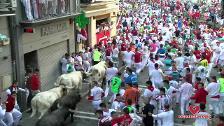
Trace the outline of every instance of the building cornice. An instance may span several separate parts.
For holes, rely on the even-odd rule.
[[[111,5],[113,6],[106,6],[102,8],[97,8],[96,10],[96,8],[85,10],[87,9],[83,8],[82,9],[85,13],[86,17],[91,17],[95,16],[102,15],[114,12],[118,12],[119,11],[119,7],[115,5]]]

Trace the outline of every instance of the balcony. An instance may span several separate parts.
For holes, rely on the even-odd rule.
[[[32,3],[31,2],[32,6],[29,7],[25,7],[23,4],[24,17],[23,15],[24,19],[21,21],[21,25],[26,26],[36,25],[48,23],[55,20],[63,20],[66,18],[71,18],[79,14],[80,12],[80,1],[78,0],[42,0],[42,2],[38,1],[40,2]],[[32,9],[29,9],[30,8]]]
[[[0,17],[3,16],[11,16],[15,15],[16,5],[16,0],[0,0]]]

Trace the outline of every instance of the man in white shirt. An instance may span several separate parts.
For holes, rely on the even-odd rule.
[[[179,90],[175,88],[171,85],[170,84],[168,80],[164,80],[163,82],[164,84],[165,89],[166,87],[166,95],[168,95],[169,96],[171,100],[171,105],[170,103],[171,106],[170,107],[172,108],[175,102],[175,100],[174,100],[176,97],[176,92]]]
[[[106,79],[107,83],[106,84],[105,96],[106,98],[109,92],[109,86],[112,78],[117,75],[118,71],[119,70],[115,67],[114,66],[112,62],[109,62],[109,66],[106,70]]]
[[[179,51],[178,56],[178,57],[174,59],[175,63],[176,61],[177,69],[179,72],[183,70],[184,66],[184,60],[185,60],[181,53]]]
[[[181,100],[180,98],[181,105],[180,103],[181,109],[181,115],[184,115],[185,113],[188,109],[189,104],[190,100],[190,96],[191,97],[193,93],[193,89],[192,84],[188,83],[186,79],[188,79],[184,77],[183,80],[184,82],[179,89],[180,95]]]
[[[148,70],[148,75],[151,75],[151,72],[156,69],[155,68],[154,66],[155,66],[154,60],[152,56],[151,55],[147,62]]]
[[[169,85],[175,88],[176,89],[179,89],[180,86],[178,82],[174,80],[170,80],[172,81],[169,81]],[[180,92],[177,90],[177,92],[175,94],[176,97],[175,98],[176,104],[179,104],[180,100],[179,102],[180,96]]]
[[[95,110],[98,110],[99,109],[99,105],[102,103],[102,99],[104,96],[104,92],[102,88],[98,86],[98,83],[97,82],[93,82],[94,87],[91,89],[91,93],[88,99],[88,100],[92,101],[92,104]]]
[[[116,113],[116,110],[112,109],[108,109],[108,108],[105,103],[101,103],[100,105],[100,109],[103,110],[103,116],[110,117],[111,117],[111,112],[115,111]]]
[[[195,122],[195,126],[208,126],[208,119],[210,116],[210,114],[205,111],[206,107],[206,105],[204,104],[200,104],[200,112],[197,114],[205,117],[209,117],[207,118],[196,118]]]
[[[216,76],[212,76],[210,79],[210,83],[208,85],[205,89],[208,93],[208,101],[210,109],[212,109],[215,114],[219,114],[219,107],[216,106],[219,106],[219,95],[220,85],[221,84],[217,83]]]
[[[62,70],[62,74],[68,73],[67,72],[67,65],[69,61],[68,62],[69,57],[70,57],[68,53],[67,52],[61,60],[60,59]]]
[[[91,62],[90,60],[91,58],[91,53],[90,53],[88,48],[86,48],[85,51],[82,56],[83,62],[83,67],[85,72],[89,72],[90,70],[91,63],[90,65]]]
[[[120,94],[118,94],[117,93],[116,98],[113,102],[111,106],[111,109],[113,109],[117,111],[121,111],[125,106],[125,103],[124,103]]]
[[[152,71],[150,75],[150,78],[153,84],[156,88],[163,87],[163,85],[162,84],[164,75],[161,69],[159,69],[159,66],[156,62],[155,65],[155,70]]]
[[[119,67],[118,66],[119,61],[118,57],[119,53],[119,50],[116,44],[114,48],[112,51],[112,61],[114,62],[115,66]]]
[[[204,66],[200,66],[196,69],[195,73],[197,74],[194,76],[200,77],[204,82],[206,80],[207,74],[207,70]]]
[[[164,111],[156,115],[152,114],[152,117],[156,119],[160,119],[162,121],[161,126],[174,126],[174,114],[173,110],[169,110],[169,105],[166,105],[164,106],[165,110]]]
[[[154,105],[155,109],[157,106],[157,101],[155,100],[158,95],[159,95],[160,91],[156,88],[155,88],[150,80],[146,82],[147,86],[148,87],[144,90],[143,97],[145,99],[151,98],[150,99],[149,103],[153,105]]]
[[[132,60],[134,55],[134,54],[131,50],[131,48],[129,48],[127,52],[126,50],[123,55],[123,59],[125,64],[127,67],[131,67],[133,62]]]

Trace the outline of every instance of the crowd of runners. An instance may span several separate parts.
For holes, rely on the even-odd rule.
[[[98,126],[136,126],[140,125],[151,126],[155,125],[164,126],[174,126],[176,117],[180,118],[183,125],[187,122],[188,115],[194,115],[195,121],[189,125],[200,126],[215,125],[220,126],[224,126],[224,50],[224,33],[223,20],[219,13],[222,5],[218,2],[207,5],[206,2],[194,3],[190,1],[146,1],[142,0],[137,2],[129,1],[123,1],[119,3],[120,12],[118,17],[117,28],[117,37],[109,38],[107,42],[100,42],[92,48],[88,47],[81,52],[72,54],[72,55],[67,54],[60,60],[63,74],[81,70],[87,72],[91,72],[91,66],[103,61],[107,61],[105,86],[101,87],[99,82],[93,81],[93,86],[88,97],[89,102],[91,103],[99,119]],[[14,106],[14,97],[8,98],[8,107],[6,111],[7,118],[11,124],[17,125],[22,114]],[[148,79],[144,83],[141,76],[147,76]],[[211,124],[210,118],[214,121],[217,116],[219,120]],[[4,114],[1,108],[0,112],[2,119]],[[14,116],[19,113],[19,117],[13,120]],[[19,88],[16,86],[12,86],[12,89]],[[14,95],[13,90],[8,94]],[[13,106],[9,104],[11,101]]]
[[[129,1],[127,2],[120,2],[120,14],[117,26],[117,34],[116,38],[108,39],[108,43],[100,43],[93,49],[92,54],[94,63],[100,61],[95,57],[99,56],[108,61],[108,66],[106,74],[106,79],[107,83],[105,92],[95,81],[89,99],[93,105],[99,118],[99,126],[109,125],[141,125],[150,126],[154,125],[171,126],[175,125],[174,118],[176,117],[175,113],[180,113],[180,115],[185,115],[198,114],[203,116],[212,118],[219,117],[219,121],[215,125],[223,126],[224,90],[224,46],[222,38],[224,34],[223,21],[218,12],[220,11],[220,4],[209,5],[201,3],[195,4],[188,1],[141,1],[137,2]],[[209,118],[199,118],[195,119],[194,123],[189,125],[201,126],[205,126],[209,125]],[[139,88],[141,80],[139,79],[145,69],[147,70],[148,81],[145,82],[146,88]],[[200,108],[197,113],[192,113],[191,107]],[[104,99],[109,97],[109,102],[106,104]],[[121,72],[120,66],[124,66],[125,70]],[[183,126],[187,119],[182,119]]]
[[[209,125],[209,118],[219,117],[219,121],[211,125],[216,125],[220,126],[224,125],[224,118],[223,114],[224,102],[224,48],[223,39],[224,35],[223,20],[219,15],[220,9],[220,3],[213,3],[209,5],[203,2],[195,4],[190,1],[139,1],[137,2],[129,1],[119,3],[120,11],[117,26],[117,36],[113,38],[109,38],[106,43],[99,42],[93,49],[87,47],[85,51],[73,56],[77,62],[74,69],[79,70],[81,69],[87,72],[91,69],[91,64],[93,65],[103,60],[107,61],[108,65],[106,72],[106,89],[100,87],[98,82],[93,82],[93,87],[87,100],[91,101],[94,108],[99,119],[99,126],[118,125],[122,126],[143,124],[147,126],[159,125],[164,126],[172,126],[175,124],[174,119],[177,115],[174,113],[180,113],[180,118],[185,115],[198,114],[202,116],[195,119],[194,123],[189,125],[201,126],[205,126]],[[143,69],[147,71],[148,80],[142,84],[140,79]],[[190,110],[195,108],[199,110],[194,113]],[[139,88],[139,85],[145,85],[147,88]],[[182,118],[183,125],[187,119]],[[65,63],[65,73],[67,67]]]

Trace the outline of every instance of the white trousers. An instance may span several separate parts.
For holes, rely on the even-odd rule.
[[[183,98],[181,98],[181,105],[180,103],[181,111],[181,115],[184,115],[188,109],[189,105],[189,99]]]
[[[145,65],[146,66],[149,55],[144,55],[143,57],[142,64],[142,68],[140,69],[144,69]]]
[[[102,102],[102,100],[98,100],[96,101],[92,101],[92,104],[95,110],[97,110],[101,107],[99,106]]]
[[[219,104],[219,99],[217,98],[208,98],[208,102],[210,107],[209,108],[211,107],[212,112],[216,113],[214,114],[219,114],[219,107],[220,109]]]
[[[18,110],[14,108],[12,114],[14,122],[14,126],[17,126],[18,125],[20,120],[22,116],[22,113]]]
[[[126,66],[130,68],[132,67],[132,61],[130,60],[124,60]]]
[[[141,62],[139,63],[135,63],[136,73],[139,74],[141,72],[142,68],[142,63]]]
[[[109,101],[110,102],[112,103],[112,101],[113,103],[116,98],[117,93],[116,95],[116,93],[112,93],[112,95]]]
[[[89,72],[91,67],[90,63],[88,62],[90,61],[83,61],[83,63],[84,71]]]
[[[220,113],[224,113],[224,93],[220,93],[220,97],[219,104]]]
[[[86,40],[88,39],[86,37],[81,34],[78,34],[77,37],[77,42],[81,42],[81,40],[87,41]]]
[[[24,4],[26,16],[29,21],[33,20],[33,17],[31,8],[31,4],[30,0],[22,0],[23,6]]]
[[[5,115],[5,121],[7,126],[13,126],[13,121],[14,123],[12,112],[6,112]]]

